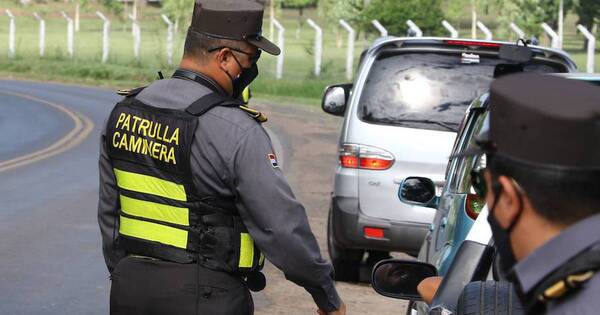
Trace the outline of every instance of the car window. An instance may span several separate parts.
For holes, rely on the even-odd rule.
[[[481,155],[477,156],[458,158],[457,164],[457,168],[452,185],[450,188],[453,193],[474,193],[471,186],[471,171],[476,168],[481,168],[485,167],[486,160],[485,159],[485,155]],[[476,146],[476,135],[480,134],[481,131],[489,128],[488,124],[490,120],[487,120],[487,111],[477,117],[470,132],[468,144],[464,150],[470,150]]]
[[[447,131],[451,130],[456,131],[470,102],[487,91],[492,80],[495,66],[503,61],[497,58],[457,52],[449,53],[397,53],[391,54],[383,54],[378,57],[371,68],[359,101],[358,114],[360,119],[368,123],[395,125],[415,128]],[[561,72],[565,70],[535,62],[524,67],[526,72]]]

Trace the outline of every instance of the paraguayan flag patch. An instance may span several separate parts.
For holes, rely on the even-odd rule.
[[[276,154],[269,153],[271,154],[267,154],[267,156],[273,168],[278,168],[279,166],[277,159],[275,155]]]

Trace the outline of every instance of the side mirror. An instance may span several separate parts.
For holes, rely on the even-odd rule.
[[[338,84],[329,86],[325,90],[322,101],[322,109],[327,113],[337,116],[344,116],[345,111],[346,107],[350,94],[353,84]]]
[[[401,184],[398,192],[398,196],[401,201],[408,204],[433,208],[437,208],[439,201],[439,197],[436,196],[436,187],[434,182],[430,178],[416,177],[407,177]]]
[[[422,300],[417,290],[417,286],[426,278],[437,276],[437,269],[432,265],[426,263],[415,261],[407,261],[391,259],[381,261],[373,268],[372,277],[372,285],[376,292],[384,296],[400,299],[415,300]]]

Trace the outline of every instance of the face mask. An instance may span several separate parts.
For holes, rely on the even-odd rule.
[[[247,68],[244,68],[235,56],[236,55],[232,55],[234,59],[242,71],[235,79],[230,75],[228,71],[225,71],[228,76],[232,82],[232,89],[233,87],[232,97],[236,99],[241,96],[245,88],[251,84],[259,74],[258,69],[256,62],[253,62],[251,67]]]
[[[488,215],[488,221],[491,228],[494,241],[500,260],[500,271],[508,278],[510,278],[512,269],[517,262],[513,252],[510,240],[510,234],[518,221],[522,212],[519,208],[519,213],[513,222],[509,226],[507,229],[502,228],[494,215],[497,204],[502,192],[502,187],[498,185],[498,189],[494,189],[495,195],[494,203]]]
[[[242,68],[243,70],[237,78],[232,81],[233,90],[232,97],[236,99],[240,98],[245,88],[249,86],[255,79],[259,74],[257,65],[253,64],[250,68]]]

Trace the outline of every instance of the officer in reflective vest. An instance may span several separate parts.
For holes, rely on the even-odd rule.
[[[600,314],[600,88],[584,82],[547,75],[531,74],[517,74],[496,80],[491,87],[490,98],[489,131],[478,137],[478,148],[464,155],[486,154],[487,163],[485,171],[472,173],[473,187],[480,196],[485,197],[490,210],[488,218],[499,257],[501,270],[514,285],[527,314]]]
[[[295,198],[280,169],[269,137],[261,125],[267,119],[261,113],[247,107],[240,101],[242,92],[258,74],[257,62],[262,50],[275,56],[281,52],[279,48],[261,36],[263,6],[253,0],[197,0],[185,43],[184,56],[172,78],[158,80],[147,87],[121,92],[125,97],[112,110],[101,137],[100,154],[100,188],[98,214],[105,260],[111,275],[111,314],[253,314],[253,303],[249,290],[262,290],[266,280],[260,272],[266,258],[285,273],[286,278],[305,288],[312,296],[321,314],[345,314],[345,308],[334,287],[332,266],[321,257],[317,242],[309,227],[305,209]]]

